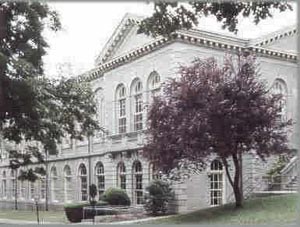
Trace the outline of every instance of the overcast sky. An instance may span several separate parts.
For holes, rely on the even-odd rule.
[[[151,15],[153,7],[152,3],[148,4],[145,0],[145,2],[86,2],[53,2],[48,4],[59,13],[63,30],[57,33],[45,33],[50,46],[48,50],[48,55],[44,57],[46,73],[51,76],[55,76],[59,64],[66,63],[72,64],[74,74],[79,74],[92,68],[96,57],[111,35],[123,17],[127,12],[139,15]],[[296,24],[297,20],[297,11],[295,3],[294,10],[282,13],[276,13],[273,18],[261,22],[256,26],[247,18],[242,18],[238,27],[239,31],[237,36],[244,38],[254,38],[277,30],[290,25]],[[216,31],[232,35],[233,34],[221,29],[221,24],[216,22],[214,18],[204,18],[199,25],[200,29]]]

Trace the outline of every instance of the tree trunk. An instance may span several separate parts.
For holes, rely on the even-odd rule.
[[[236,183],[233,189],[234,190],[235,202],[235,207],[238,208],[242,208],[243,204],[243,194],[241,192],[240,186],[237,184]]]
[[[232,156],[235,168],[235,174],[234,178],[233,189],[235,197],[236,204],[236,208],[240,208],[242,207],[243,199],[243,194],[241,190],[241,185],[242,185],[240,181],[242,180],[241,173],[241,164],[239,160],[239,159],[236,154],[233,154]]]

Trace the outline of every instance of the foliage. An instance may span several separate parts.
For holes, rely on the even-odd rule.
[[[101,197],[102,200],[107,202],[111,205],[120,205],[129,206],[131,203],[130,199],[125,191],[121,189],[115,188],[110,188],[106,190]]]
[[[100,128],[92,116],[96,113],[96,107],[93,98],[93,93],[88,83],[84,82],[79,83],[75,78],[67,79],[63,78],[55,80],[47,78],[44,74],[42,58],[46,53],[47,43],[43,33],[46,28],[57,32],[61,27],[58,15],[55,11],[52,11],[46,3],[34,1],[28,2],[17,1],[19,2],[0,2],[0,29],[1,27],[0,38],[0,127],[3,140],[16,144],[22,144],[23,148],[10,151],[10,168],[17,169],[33,163],[43,164],[45,156],[41,153],[57,154],[57,144],[61,143],[62,137],[66,136],[75,139],[83,140],[83,136],[90,135]],[[20,178],[24,179],[35,180],[41,169],[23,168]]]
[[[89,187],[89,188],[90,204],[93,205],[97,204],[96,203],[95,198],[97,194],[97,188],[95,184],[91,184]]]
[[[64,208],[80,208],[91,205],[87,202],[82,202],[80,203],[70,203],[64,204]],[[102,200],[98,201],[97,200],[96,206],[104,206],[108,205],[108,203],[104,201],[100,201]]]
[[[217,21],[223,23],[222,27],[223,29],[227,28],[231,32],[237,32],[237,25],[239,22],[239,16],[248,17],[253,17],[253,21],[256,25],[262,20],[272,17],[274,10],[278,10],[281,12],[288,10],[292,10],[291,4],[286,1],[253,1],[241,2],[243,1],[235,2],[219,2],[197,1],[192,1],[187,3],[159,1],[154,3],[154,11],[153,15],[147,18],[142,21],[138,32],[153,36],[164,35],[168,36],[177,30],[182,29],[190,29],[197,26],[201,21],[201,17],[211,15],[215,17]]]
[[[271,176],[272,177],[277,176],[279,175],[281,170],[286,166],[289,161],[289,158],[288,157],[284,155],[280,155],[275,163],[274,162],[271,168],[267,173],[267,175]]]
[[[144,203],[145,210],[153,215],[164,214],[167,212],[168,208],[168,203],[174,198],[174,194],[169,184],[168,183],[161,180],[154,180],[146,189],[147,193],[145,196],[145,205]]]
[[[212,154],[219,157],[224,166],[235,195],[237,208],[242,205],[242,196],[240,187],[241,173],[241,162],[240,155],[253,152],[263,160],[271,154],[280,154],[289,152],[287,141],[287,127],[292,124],[291,120],[278,122],[278,116],[281,108],[278,104],[282,95],[272,95],[264,82],[260,79],[255,57],[250,55],[242,55],[234,56],[225,56],[223,65],[219,66],[215,59],[211,58],[203,60],[197,59],[189,66],[182,66],[179,71],[180,77],[176,79],[172,79],[164,85],[163,95],[154,99],[149,112],[149,130],[148,143],[144,149],[146,157],[165,173],[171,173],[173,169],[192,169],[203,168]],[[235,170],[232,177],[229,171],[229,160],[232,161]],[[185,160],[188,164],[182,164]]]

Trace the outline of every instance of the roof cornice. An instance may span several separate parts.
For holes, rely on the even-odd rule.
[[[296,63],[297,61],[297,54],[269,49],[257,46],[248,46],[237,44],[233,44],[229,42],[219,41],[195,36],[188,34],[184,31],[180,31],[173,34],[172,38],[160,38],[139,48],[135,49],[104,63],[99,65],[93,69],[83,74],[78,77],[79,81],[91,81],[98,78],[102,77],[104,73],[113,69],[120,66],[130,62],[145,55],[163,47],[171,43],[178,42],[188,43],[188,44],[221,50],[226,51],[235,52],[246,51],[250,51],[260,56],[268,57],[291,62]]]

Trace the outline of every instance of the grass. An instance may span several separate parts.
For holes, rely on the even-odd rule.
[[[204,209],[186,214],[178,215],[166,218],[145,222],[142,224],[263,224],[265,223],[270,224],[291,223],[295,222],[297,213],[297,204],[299,201],[298,195],[291,195],[271,196],[269,197],[259,198],[245,201],[243,209],[235,209],[233,204],[230,204],[218,207]],[[28,221],[36,221],[36,212],[29,210],[14,210],[2,209],[0,212],[0,219],[8,219]],[[65,211],[40,211],[40,221],[46,222],[69,223],[65,215]]]
[[[1,209],[0,212],[0,219],[10,219],[24,221],[35,221],[37,220],[36,211],[28,210],[17,210]],[[52,222],[67,223],[68,221],[66,217],[65,216],[65,212],[63,211],[40,211],[39,213],[40,221],[43,222]]]
[[[252,200],[245,201],[243,209],[235,209],[233,204],[230,204],[218,207],[204,209],[186,214],[178,215],[171,217],[147,222],[147,224],[218,224],[269,224],[292,223],[296,221],[297,213],[297,204],[299,201],[298,195],[289,195],[273,196],[261,198],[252,199]]]

